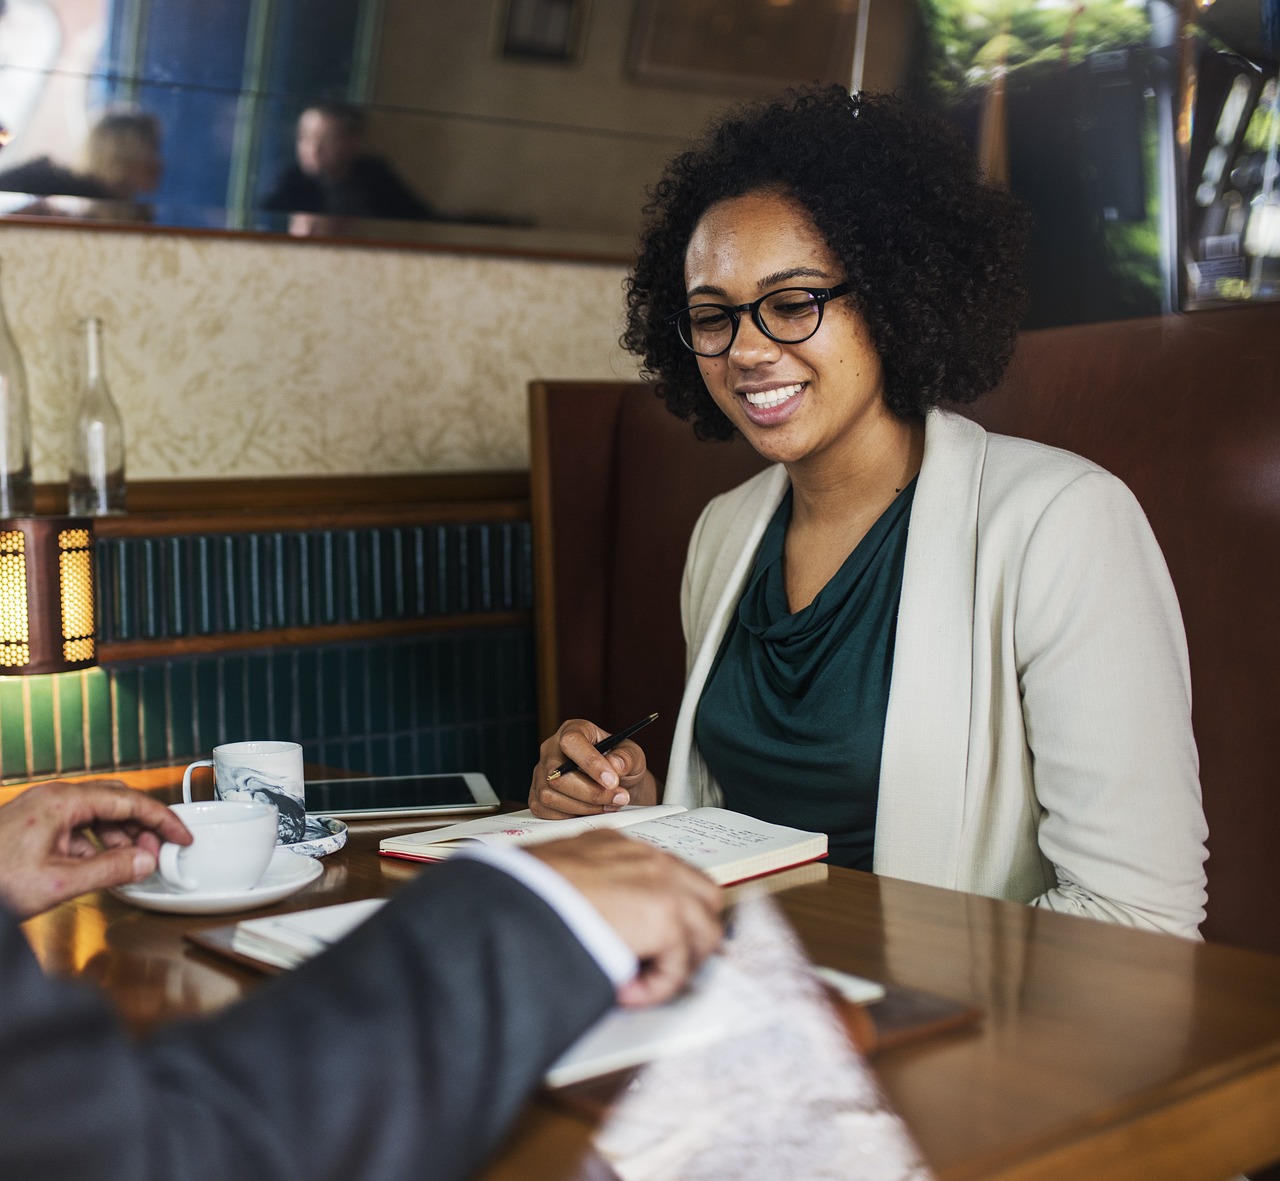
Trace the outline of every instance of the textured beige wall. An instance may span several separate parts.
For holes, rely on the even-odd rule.
[[[4,304],[32,386],[33,449],[37,481],[65,480],[66,433],[82,370],[77,322],[91,313],[105,320],[107,377],[126,424],[129,474],[133,479],[518,468],[527,465],[526,383],[533,378],[632,378],[635,366],[620,348],[622,267],[437,253],[19,226],[0,226]]]

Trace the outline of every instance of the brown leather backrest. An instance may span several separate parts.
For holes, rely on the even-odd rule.
[[[1123,479],[1141,502],[1165,554],[1182,608],[1190,651],[1194,720],[1210,839],[1208,919],[1203,929],[1208,938],[1280,953],[1280,807],[1280,491],[1280,304],[1247,308],[1025,332],[1005,382],[973,410],[973,417],[992,430],[1045,442],[1087,456]]]
[[[708,500],[760,470],[764,463],[745,443],[700,443],[689,425],[673,417],[648,387],[636,382],[535,382],[530,385],[531,483],[539,677],[539,723],[544,737],[568,717],[585,717],[612,731],[656,710],[661,716],[645,733],[642,744],[658,776],[664,776],[684,680],[685,658],[679,611],[679,591],[687,543],[697,516]]]
[[[1210,834],[1208,938],[1280,952],[1280,873],[1271,869],[1280,847],[1280,460],[1280,305],[1026,332],[1003,386],[970,413],[990,429],[1041,441],[1086,455],[1123,478],[1143,504],[1166,556],[1183,610],[1191,656],[1194,718]],[[664,715],[644,744],[664,763],[684,673],[678,612],[679,580],[690,530],[705,500],[757,470],[761,463],[746,447],[701,443],[638,383],[539,383],[532,387],[534,528],[542,729],[549,734],[564,716],[586,716],[613,730],[656,708]]]

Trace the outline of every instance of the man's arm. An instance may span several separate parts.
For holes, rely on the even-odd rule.
[[[51,1181],[83,1176],[101,1179],[312,1181],[433,1177],[433,1181],[461,1181],[483,1162],[551,1061],[615,1001],[615,988],[549,904],[498,868],[463,860],[430,869],[341,944],[212,1019],[170,1028],[142,1047],[129,1044],[99,996],[84,988],[43,978],[14,923],[0,914],[0,1106],[6,1129],[0,1144],[0,1180]],[[719,893],[711,907],[688,903],[684,865],[651,849],[621,875],[606,868],[635,843],[615,834],[594,834],[585,850],[557,841],[547,857],[614,926],[641,960],[662,983],[695,966],[718,923]]]

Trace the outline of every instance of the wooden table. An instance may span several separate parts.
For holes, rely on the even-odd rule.
[[[833,868],[821,879],[777,894],[815,960],[854,973],[927,990],[978,1005],[986,1012],[980,1025],[881,1053],[873,1062],[886,1093],[909,1126],[940,1181],[1047,1179],[1217,1181],[1280,1159],[1280,958],[1139,932],[969,895]],[[107,990],[129,1026],[140,1031],[177,1017],[215,1011],[261,982],[262,977],[188,946],[183,931],[231,920],[169,916],[140,911],[107,895],[89,895],[28,922],[26,930],[46,970],[90,979]],[[533,1103],[502,1153],[485,1173],[487,1181],[562,1181],[575,1175],[590,1129],[555,1104],[541,1098]],[[422,825],[352,822],[348,847],[324,860],[324,876],[279,911],[390,893],[425,869],[375,855],[379,838]],[[156,771],[148,785],[166,794],[173,780]]]

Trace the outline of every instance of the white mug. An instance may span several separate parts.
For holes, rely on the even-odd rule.
[[[215,797],[222,800],[256,800],[275,805],[279,812],[278,841],[282,844],[292,844],[304,839],[306,820],[302,746],[298,743],[279,741],[242,741],[214,747],[212,759],[197,760],[187,767],[183,777],[183,800],[192,801],[191,780],[193,769],[206,766],[215,768]]]
[[[168,842],[161,845],[158,860],[158,872],[167,884],[178,890],[214,893],[248,890],[258,883],[266,871],[275,850],[278,812],[273,805],[253,800],[217,800],[173,805],[173,809],[195,838],[190,846],[182,846]]]

